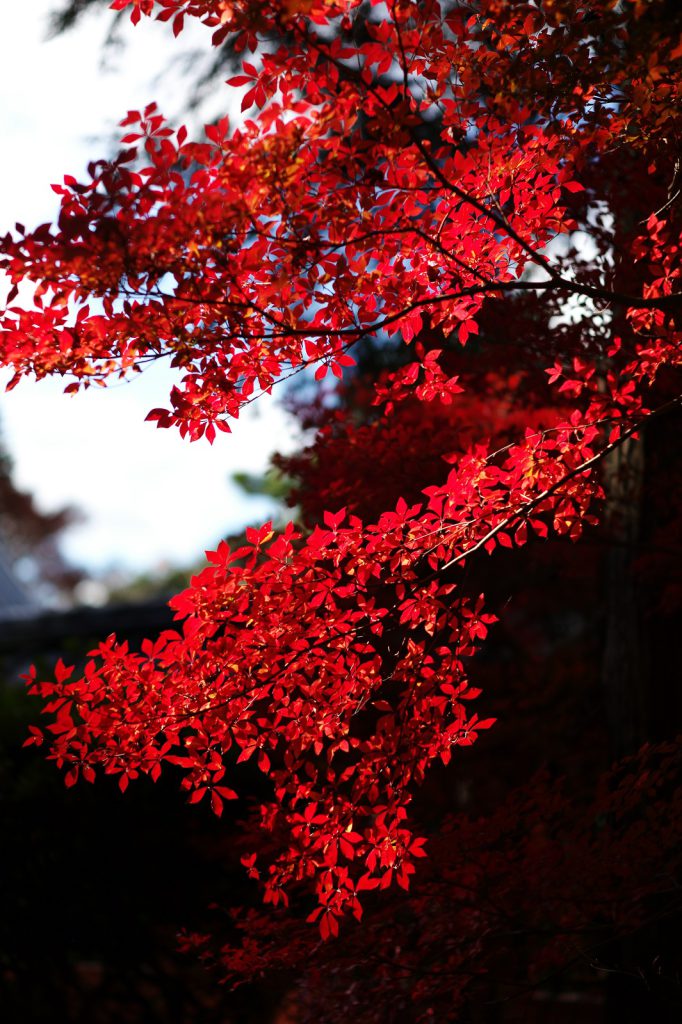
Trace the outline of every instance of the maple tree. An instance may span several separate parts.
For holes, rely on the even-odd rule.
[[[28,742],[45,742],[71,785],[102,768],[121,784],[177,765],[190,803],[209,801],[216,815],[239,791],[239,763],[252,758],[271,786],[256,815],[267,840],[242,860],[275,909],[297,896],[324,939],[337,936],[344,916],[360,918],[369,890],[406,889],[429,848],[411,810],[422,782],[495,723],[473,703],[481,694],[471,675],[501,610],[480,585],[486,558],[577,541],[604,522],[625,544],[642,438],[660,422],[676,422],[682,401],[679,176],[682,82],[682,17],[665,0],[579,0],[444,2],[115,0],[112,9],[169,21],[176,36],[189,16],[204,22],[216,47],[229,45],[242,64],[227,86],[240,92],[243,117],[208,125],[199,141],[168,125],[154,104],[126,114],[120,154],[89,165],[89,180],[63,179],[58,224],[5,236],[0,261],[13,284],[0,335],[1,360],[21,376],[68,375],[67,392],[137,372],[164,356],[179,373],[167,406],[150,411],[151,422],[209,442],[260,395],[296,374],[319,381],[320,399],[300,414],[318,428],[311,448],[279,463],[296,479],[302,524],[251,529],[236,550],[223,542],[173,604],[179,626],[133,650],[114,636],[102,641],[81,672],[59,662],[52,680],[28,680],[53,720]],[[614,812],[619,796],[583,811],[584,861],[607,874],[588,834],[595,815]],[[223,954],[231,969],[250,950],[246,974],[265,963],[251,940]],[[379,373],[356,367],[371,349],[390,354]],[[643,863],[675,844],[661,826],[658,848],[640,851]],[[24,281],[34,282],[33,304],[13,305]],[[679,541],[679,517],[665,521],[668,544]],[[309,927],[298,948],[304,961],[317,932]],[[462,899],[462,927],[472,927],[473,909]],[[566,931],[581,927],[580,913],[562,919]],[[500,836],[508,825],[492,818],[487,827]]]

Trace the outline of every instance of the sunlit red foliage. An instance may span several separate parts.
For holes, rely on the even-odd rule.
[[[127,113],[119,156],[92,164],[88,181],[64,178],[58,224],[4,237],[1,264],[15,283],[36,282],[32,307],[9,306],[2,320],[1,358],[21,375],[67,374],[70,390],[139,370],[164,355],[179,372],[168,406],[149,413],[157,425],[211,441],[245,405],[291,375],[309,372],[331,402],[311,450],[285,464],[297,477],[305,527],[251,529],[236,551],[224,543],[173,603],[179,626],[134,651],[112,636],[99,645],[81,674],[59,664],[54,681],[32,682],[52,718],[44,733],[69,785],[99,769],[119,776],[121,789],[143,772],[157,778],[165,761],[182,767],[189,801],[209,801],[217,815],[239,790],[237,763],[253,757],[272,787],[260,810],[260,825],[277,837],[267,858],[245,853],[244,864],[276,907],[302,891],[323,938],[337,935],[344,914],[360,918],[365,891],[408,886],[429,846],[411,819],[411,803],[431,768],[472,744],[495,720],[476,708],[468,667],[498,615],[476,585],[478,560],[557,537],[576,542],[607,513],[617,519],[624,486],[614,461],[659,420],[679,421],[682,295],[678,176],[682,121],[682,18],[674,4],[602,0],[359,3],[318,0],[231,3],[215,0],[115,0],[113,8],[169,20],[177,35],[188,15],[206,23],[217,46],[230,39],[244,66],[227,84],[242,91],[245,119],[208,125],[200,141],[168,125],[154,105]],[[547,856],[547,887],[562,904],[556,936],[584,927],[580,909],[559,885],[562,865],[550,819],[552,800],[539,781],[531,804],[489,820],[491,847],[475,868],[496,892],[515,812],[533,820],[532,841],[516,853],[520,873]],[[369,388],[361,403],[335,405],[330,380],[352,374],[354,348],[390,340],[408,348],[392,370],[345,386]],[[445,877],[459,935],[503,926],[506,880],[498,924],[459,891],[455,865]],[[593,806],[577,824],[578,859],[597,888],[608,868],[590,836]],[[445,843],[482,843],[476,824],[452,820]],[[467,974],[474,947],[450,945],[455,971]],[[551,943],[538,956],[537,971],[553,966]],[[306,955],[312,941],[304,931],[290,955]],[[436,896],[425,882],[418,917]],[[516,901],[528,928],[535,919]]]

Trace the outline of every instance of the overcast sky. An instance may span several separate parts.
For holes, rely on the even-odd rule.
[[[214,544],[223,533],[269,516],[268,503],[244,497],[228,480],[235,470],[259,471],[265,468],[271,450],[291,448],[293,427],[271,399],[255,403],[230,435],[219,435],[214,445],[184,442],[175,431],[159,430],[143,421],[150,408],[165,404],[171,381],[167,368],[157,365],[129,384],[64,397],[60,381],[25,382],[7,395],[0,389],[0,428],[15,463],[18,484],[34,493],[45,510],[72,503],[84,511],[87,523],[71,530],[64,547],[71,558],[94,570],[116,565],[142,571],[165,562],[186,563]],[[130,44],[117,59],[114,73],[101,68],[102,45],[112,13],[102,10],[69,35],[46,42],[47,14],[59,0],[32,0],[20,4],[0,3],[0,136],[3,154],[0,164],[0,234],[20,221],[30,227],[54,218],[57,198],[49,187],[66,173],[82,175],[88,160],[107,155],[107,137],[129,108],[139,108],[154,99],[165,113],[174,114],[181,105],[182,85],[167,79],[154,81],[176,49],[188,43],[184,32],[176,43],[169,28],[146,20],[126,34]],[[209,36],[196,24],[190,41],[203,45]],[[11,374],[0,377],[2,389]]]

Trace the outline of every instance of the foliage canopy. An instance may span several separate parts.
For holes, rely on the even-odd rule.
[[[218,815],[239,790],[237,763],[253,759],[271,787],[256,816],[268,839],[242,861],[275,908],[302,900],[323,938],[335,937],[346,914],[359,918],[369,890],[408,887],[429,846],[410,815],[416,792],[430,772],[493,726],[471,674],[500,610],[482,594],[480,562],[561,538],[577,543],[601,521],[626,545],[638,492],[637,452],[656,423],[680,422],[682,314],[679,160],[682,122],[682,22],[676,5],[657,0],[501,0],[358,3],[353,0],[115,0],[112,9],[167,20],[177,36],[189,16],[205,23],[215,48],[229,44],[242,66],[227,84],[240,95],[243,117],[207,125],[200,140],[168,124],[154,104],[127,113],[119,155],[90,164],[88,180],[63,179],[58,224],[5,236],[0,259],[13,284],[35,283],[32,306],[9,305],[3,314],[0,355],[17,375],[67,375],[69,391],[140,371],[151,360],[167,357],[179,375],[168,402],[147,417],[196,441],[226,429],[244,406],[294,374],[310,374],[323,397],[308,414],[319,429],[313,447],[285,465],[298,484],[304,526],[252,528],[236,551],[223,542],[173,605],[178,625],[134,651],[114,636],[102,641],[81,673],[60,663],[52,680],[30,682],[53,721],[33,732],[73,783],[102,769],[126,785],[142,773],[156,779],[166,762],[180,767],[190,802],[207,800]],[[259,971],[265,961],[250,936],[271,926],[259,919],[241,950],[223,954],[230,970]],[[520,802],[530,821],[552,819],[552,791],[537,783],[545,810]],[[602,807],[585,811],[583,866],[599,860],[589,832]],[[394,354],[384,371],[362,372],[371,349]],[[476,828],[458,822],[449,842],[471,847]],[[447,886],[463,908],[477,874]],[[655,754],[666,779],[677,754],[670,745]],[[302,959],[311,942],[305,931],[286,955]],[[474,920],[475,903],[465,925],[482,937],[490,919]],[[474,977],[461,966],[447,997]],[[634,727],[620,752],[648,738]],[[665,523],[669,539],[680,538],[678,520]],[[503,868],[489,852],[490,883]],[[605,784],[603,800],[625,800]],[[436,996],[423,981],[424,1007]],[[547,855],[539,839],[529,858]]]

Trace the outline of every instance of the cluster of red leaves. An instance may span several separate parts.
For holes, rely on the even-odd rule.
[[[453,1020],[467,1007],[516,1001],[516,1015],[524,1013],[524,995],[550,990],[559,975],[571,966],[579,978],[589,964],[609,966],[614,935],[631,935],[679,909],[682,860],[679,842],[681,748],[679,742],[645,748],[600,776],[588,799],[572,800],[565,785],[540,772],[521,788],[512,790],[494,813],[449,815],[441,821],[413,893],[372,899],[361,929],[349,929],[333,942],[324,943],[289,914],[237,909],[230,916],[231,941],[219,949],[213,936],[185,933],[182,942],[234,983],[257,978],[264,969],[299,979],[296,998],[299,1021],[347,1021],[349,1014],[363,1024],[382,1024],[389,1012],[412,1021]],[[667,801],[665,820],[658,811],[659,801]]]
[[[606,251],[590,275],[550,257],[544,247],[577,228],[586,179],[595,205],[604,199],[604,181],[590,179],[590,167],[625,139],[642,162],[662,147],[649,172],[657,198],[680,130],[682,50],[671,51],[664,19],[649,21],[640,6],[600,0],[559,0],[543,5],[485,0],[475,6],[406,0],[370,5],[287,0],[261,4],[215,0],[117,0],[113,8],[172,20],[177,33],[185,16],[197,17],[251,58],[231,85],[242,90],[250,118],[233,131],[224,118],[195,143],[168,126],[154,106],[128,113],[120,156],[91,165],[89,181],[63,180],[59,224],[3,238],[0,265],[15,284],[36,282],[32,309],[9,305],[1,321],[0,356],[18,375],[71,374],[73,388],[140,368],[166,354],[181,375],[168,408],[152,410],[151,420],[208,440],[259,393],[308,366],[340,377],[353,360],[347,349],[365,339],[396,335],[409,345],[427,329],[443,347],[416,345],[412,364],[379,382],[376,407],[385,424],[396,424],[410,405],[456,408],[465,379],[447,369],[444,346],[473,344],[486,301],[533,296],[558,315],[567,296],[621,310],[622,337],[584,334],[571,349],[534,351],[535,368],[555,396],[555,415],[523,417],[501,438],[478,430],[467,439],[431,438],[452,469],[421,482],[415,502],[401,498],[368,520],[329,510],[306,537],[290,526],[274,538],[269,524],[250,532],[238,551],[222,544],[173,605],[182,624],[134,652],[113,636],[96,648],[81,677],[60,663],[54,681],[32,682],[32,691],[45,699],[51,752],[70,784],[102,767],[126,782],[144,772],[156,779],[165,761],[181,766],[190,801],[209,799],[217,815],[232,797],[233,763],[253,756],[272,783],[272,799],[261,807],[262,825],[286,834],[284,848],[263,871],[248,857],[247,870],[264,882],[266,901],[283,903],[292,884],[306,882],[318,900],[312,915],[324,936],[335,935],[344,912],[360,915],[359,891],[408,883],[424,844],[406,819],[416,782],[493,723],[470,712],[466,666],[495,618],[464,584],[462,567],[480,552],[515,547],[554,531],[575,541],[596,518],[602,493],[598,467],[607,455],[680,398],[654,406],[656,382],[680,363],[680,229],[670,202],[625,237],[626,256],[639,262],[634,281],[610,270]],[[279,45],[261,45],[274,30],[287,36]]]
[[[280,376],[312,363],[341,372],[349,344],[384,329],[410,340],[421,329],[423,312],[442,330],[466,339],[485,295],[511,289],[528,262],[546,266],[537,250],[573,224],[564,207],[562,186],[574,187],[564,152],[581,131],[571,120],[545,127],[517,104],[511,112],[479,109],[480,76],[498,46],[483,22],[454,11],[444,19],[437,5],[405,5],[365,23],[369,41],[356,47],[337,35],[330,41],[308,16],[291,22],[298,45],[263,54],[259,73],[247,62],[263,92],[254,98],[262,113],[230,134],[227,118],[207,129],[205,142],[189,142],[184,129],[172,132],[152,105],[125,118],[124,149],[116,160],[91,165],[91,180],[81,183],[69,176],[57,189],[63,204],[56,234],[47,226],[4,243],[3,267],[13,280],[38,280],[33,311],[10,307],[4,317],[3,360],[21,373],[65,373],[87,383],[167,354],[184,375],[171,396],[172,408],[151,413],[160,426],[176,424],[193,439],[222,427],[257,390],[268,390]],[[446,122],[444,137],[478,131],[476,145],[442,149],[419,137],[420,114],[437,102]],[[219,4],[163,3],[163,11],[179,10],[219,24],[226,8],[231,29],[255,10]],[[409,60],[405,83],[383,81]],[[423,80],[429,83],[422,99],[408,83]],[[144,168],[131,166],[142,148],[150,163]],[[151,14],[151,2],[129,6]],[[336,11],[321,4],[328,23]],[[452,68],[459,68],[460,85],[452,82]],[[368,125],[359,133],[358,109]],[[259,4],[258,19],[269,17]]]

